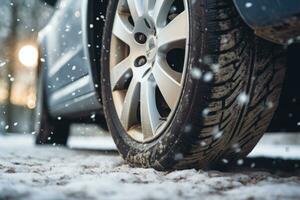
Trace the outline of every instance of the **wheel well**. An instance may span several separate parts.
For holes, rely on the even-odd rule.
[[[87,47],[89,55],[90,65],[92,71],[94,83],[98,85],[97,90],[98,96],[101,97],[100,86],[101,83],[100,78],[100,73],[101,69],[100,60],[102,44],[102,40],[103,30],[105,24],[105,20],[106,12],[108,4],[108,1],[105,0],[101,1],[88,0],[87,5],[88,13],[87,11],[87,16],[86,20],[87,20],[86,27],[85,27],[87,31],[87,43],[88,47]]]

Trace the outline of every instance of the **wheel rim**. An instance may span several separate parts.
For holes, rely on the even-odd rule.
[[[121,0],[118,4],[113,26],[110,53],[110,82],[114,105],[121,123],[127,134],[135,140],[139,142],[148,142],[160,136],[171,120],[178,106],[183,87],[187,64],[187,50],[189,38],[189,21],[187,0]]]

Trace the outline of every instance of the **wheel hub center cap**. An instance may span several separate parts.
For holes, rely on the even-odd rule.
[[[153,60],[155,58],[157,51],[157,38],[155,36],[151,36],[148,40],[146,44],[146,53],[147,57],[149,60]]]

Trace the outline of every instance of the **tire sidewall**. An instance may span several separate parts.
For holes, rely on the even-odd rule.
[[[159,137],[152,141],[147,143],[139,143],[132,139],[125,131],[119,119],[114,104],[110,84],[109,62],[110,56],[110,47],[114,18],[118,3],[118,0],[113,0],[109,3],[103,37],[103,46],[101,62],[102,64],[101,72],[102,88],[102,95],[105,114],[110,131],[121,155],[131,164],[142,167],[153,167],[160,170],[174,168],[181,157],[188,153],[193,146],[196,145],[198,135],[203,123],[200,113],[208,106],[210,94],[210,83],[205,82],[201,79],[194,79],[190,72],[196,68],[200,70],[204,73],[210,70],[209,66],[203,64],[199,61],[208,50],[204,42],[200,42],[206,40],[207,34],[198,34],[203,31],[206,23],[204,16],[204,9],[202,5],[202,0],[196,1],[191,5],[192,1],[188,1],[189,19],[190,28],[189,33],[189,42],[188,49],[187,70],[182,95],[176,111],[173,118],[164,132]],[[192,119],[201,119],[196,121]],[[203,95],[195,95],[200,93]]]

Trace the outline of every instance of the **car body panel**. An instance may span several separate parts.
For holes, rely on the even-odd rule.
[[[277,43],[284,44],[290,39],[300,36],[300,0],[250,0],[233,0],[240,14],[244,20],[251,28],[255,30],[256,34],[259,36]]]
[[[54,116],[63,115],[71,115],[77,113],[88,113],[102,108],[98,98],[97,85],[96,86],[91,68],[87,31],[88,26],[87,15],[88,1],[86,0],[71,1],[67,0],[60,1],[57,9],[48,25],[42,30],[39,36],[42,58],[44,61],[41,66],[46,68],[45,72],[44,81],[46,89],[46,94],[48,101],[49,113]]]

